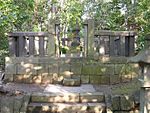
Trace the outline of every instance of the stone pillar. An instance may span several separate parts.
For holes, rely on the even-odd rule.
[[[90,19],[88,21],[88,38],[87,36],[88,40],[87,38],[87,44],[88,48],[87,51],[87,55],[88,57],[92,57],[94,54],[94,20]]]
[[[55,22],[54,21],[50,21],[49,23],[48,30],[48,56],[55,56],[56,55],[55,52],[56,54],[55,49]]]

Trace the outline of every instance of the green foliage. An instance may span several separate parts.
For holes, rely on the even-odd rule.
[[[82,27],[82,22],[83,22],[85,18],[90,18],[95,19],[96,23],[96,29],[121,30],[132,30],[137,31],[139,36],[137,40],[136,39],[137,45],[137,51],[142,50],[145,44],[144,39],[144,38],[146,34],[150,32],[150,4],[149,0],[93,0],[64,0],[66,1],[60,0],[0,0],[0,41],[1,43],[0,50],[5,51],[7,51],[7,47],[8,47],[7,41],[5,33],[12,31],[48,31],[50,28],[51,23],[55,21],[52,20],[58,20],[61,24],[61,30],[62,34],[67,31],[73,29],[77,27]],[[70,33],[70,37],[72,37],[71,35]]]

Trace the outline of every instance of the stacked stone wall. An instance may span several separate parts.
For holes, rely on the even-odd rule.
[[[80,77],[82,83],[101,84],[109,85],[114,84],[118,84],[124,82],[129,82],[135,78],[139,77],[139,68],[138,64],[132,63],[127,63],[127,58],[113,58],[105,57],[97,59],[87,58],[59,58],[39,57],[7,57],[5,62],[6,62],[5,72],[6,74],[6,80],[14,82],[29,83],[61,83],[64,77]]]

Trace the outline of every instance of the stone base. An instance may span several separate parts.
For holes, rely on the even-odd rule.
[[[80,86],[81,84],[80,78],[64,78],[63,83],[61,83],[65,86]]]

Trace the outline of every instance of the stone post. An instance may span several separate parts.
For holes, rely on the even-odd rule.
[[[56,55],[55,52],[56,54],[55,49],[55,22],[54,21],[50,21],[48,28],[48,56],[55,56]]]
[[[88,48],[87,51],[87,55],[88,57],[92,57],[94,54],[94,20],[90,19],[88,21],[88,38],[87,36],[88,40],[87,38],[87,44]]]

